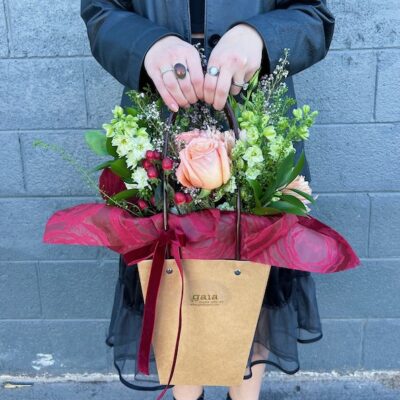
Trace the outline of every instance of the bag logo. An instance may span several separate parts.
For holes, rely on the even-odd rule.
[[[204,305],[219,305],[223,303],[225,301],[216,293],[212,294],[193,294],[191,297],[191,305],[197,306]]]

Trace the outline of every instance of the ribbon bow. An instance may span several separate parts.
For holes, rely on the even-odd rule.
[[[180,252],[180,249],[186,245],[186,236],[179,228],[173,229],[169,228],[160,233],[158,240],[149,245],[139,249],[131,251],[124,255],[124,260],[129,266],[152,256],[153,258],[146,295],[145,302],[138,356],[138,370],[144,374],[149,375],[149,364],[150,350],[154,328],[156,311],[156,306],[163,268],[166,257],[167,249],[170,245],[171,254],[175,260],[180,273],[181,283],[181,293],[179,311],[179,320],[177,336],[175,346],[173,361],[170,374],[167,385],[157,399],[158,400],[162,398],[172,379],[176,363],[182,324],[182,308],[184,288],[183,271]]]

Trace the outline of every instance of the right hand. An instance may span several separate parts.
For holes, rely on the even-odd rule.
[[[174,112],[178,111],[180,107],[187,108],[199,100],[203,100],[204,96],[203,91],[204,75],[199,54],[195,47],[175,36],[170,35],[161,39],[151,46],[146,55],[144,61],[144,66],[148,75],[152,80],[161,97],[169,109]],[[169,67],[172,69],[175,63],[181,63],[189,69],[184,79],[177,79],[173,70],[161,74],[161,69]]]

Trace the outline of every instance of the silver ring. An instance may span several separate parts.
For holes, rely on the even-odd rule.
[[[246,82],[240,83],[239,83],[232,81],[232,85],[238,87],[242,88],[243,90],[247,90],[247,89],[249,85],[250,84]]]
[[[163,75],[167,72],[172,71],[174,72],[174,68],[172,68],[169,66],[165,67],[164,67],[160,69],[161,73],[161,75]]]
[[[207,73],[212,76],[218,76],[220,72],[219,68],[215,66],[212,66],[207,69]]]

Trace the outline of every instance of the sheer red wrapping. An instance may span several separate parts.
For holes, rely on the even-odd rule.
[[[163,218],[162,214],[144,218],[136,218],[121,208],[102,204],[83,204],[56,212],[47,223],[44,236],[45,243],[105,246],[123,255],[128,266],[145,259],[153,259],[146,297],[138,359],[138,369],[145,374],[149,375],[149,357],[155,319],[155,310],[166,250],[169,246],[180,271],[182,286],[179,314],[179,326],[175,345],[174,358],[167,386],[158,397],[157,400],[162,398],[172,378],[176,362],[180,335],[183,292],[183,271],[181,263],[181,256],[185,259],[235,259],[236,212],[222,211],[215,209],[205,210],[184,215],[169,214],[169,231],[163,231]],[[303,217],[287,214],[264,217],[242,213],[241,228],[241,259],[286,268],[319,273],[331,273],[353,268],[359,264],[359,259],[349,244],[339,233],[311,216]]]
[[[321,273],[331,273],[349,269],[359,265],[359,259],[349,244],[338,232],[311,216],[304,217],[287,214],[272,216],[258,216],[242,213],[241,232],[241,259],[292,269]],[[56,212],[47,222],[44,237],[45,243],[103,246],[128,257],[131,251],[140,249],[143,253],[141,259],[128,259],[128,266],[143,259],[152,258],[152,253],[163,229],[163,219],[161,213],[151,217],[137,218],[121,208],[102,204],[83,204]],[[187,259],[235,259],[235,246],[236,212],[211,209],[184,215],[169,214],[169,225],[172,230],[180,229],[185,234],[186,244],[182,249],[182,258]]]

